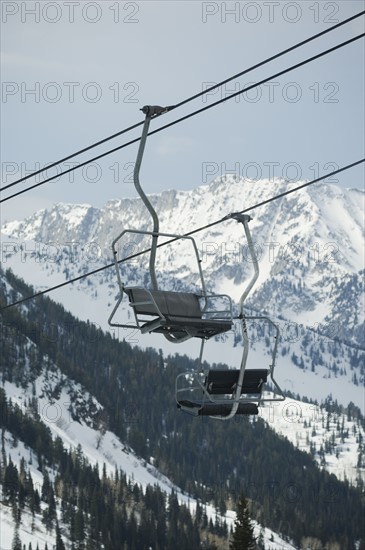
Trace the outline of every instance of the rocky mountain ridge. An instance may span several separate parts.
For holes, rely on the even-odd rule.
[[[320,330],[324,334],[363,348],[365,298],[363,290],[365,237],[364,226],[364,192],[357,189],[343,189],[333,184],[317,184],[252,210],[251,230],[260,266],[260,277],[248,303],[257,310]],[[26,267],[35,262],[50,273],[61,272],[71,278],[112,261],[111,242],[123,229],[151,230],[152,224],[148,213],[139,198],[108,201],[104,208],[98,209],[88,205],[56,204],[49,210],[42,210],[24,220],[10,222],[2,226],[4,267],[12,267],[16,262],[24,264],[20,274],[35,285],[31,272],[26,277]],[[283,180],[250,182],[228,174],[192,191],[167,191],[150,197],[160,217],[160,232],[183,234],[221,219],[227,214],[254,206],[293,187]],[[230,294],[235,301],[239,299],[245,280],[251,272],[250,259],[241,224],[229,219],[194,235],[208,287],[216,292]],[[161,287],[181,285],[187,288],[199,285],[198,270],[192,252],[183,241],[178,242],[158,250],[157,271]],[[127,264],[124,273],[135,284],[146,284],[148,258],[144,255],[141,260],[134,260]],[[136,234],[127,234],[120,244],[120,252],[129,255],[149,248],[149,241]],[[116,281],[114,270],[109,268],[97,278],[88,280],[88,286],[107,284],[113,288]]]

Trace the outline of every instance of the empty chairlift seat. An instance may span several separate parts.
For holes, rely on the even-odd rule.
[[[203,416],[228,416],[231,412],[234,401],[231,397],[236,390],[240,372],[240,370],[210,370],[207,374],[204,385],[206,394],[204,400],[197,400],[181,399],[177,401],[177,406],[187,412]],[[265,369],[251,369],[245,371],[241,391],[241,395],[247,396],[239,403],[235,414],[242,415],[258,415],[258,407],[256,402],[259,402],[263,388],[268,376],[268,371]]]
[[[154,332],[176,334],[187,334],[191,336],[206,339],[232,329],[232,316],[229,310],[220,315],[209,312],[210,316],[201,308],[200,301],[204,297],[193,293],[151,290],[136,287],[124,288],[128,296],[130,304],[134,311],[137,323],[142,333]]]

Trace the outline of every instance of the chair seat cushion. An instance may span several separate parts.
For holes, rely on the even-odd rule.
[[[195,410],[198,415],[203,416],[228,416],[232,410],[233,402],[222,404],[209,402],[190,401],[186,400],[182,400],[177,403],[178,408],[186,409],[192,412]],[[238,408],[235,414],[244,415],[258,415],[258,406],[254,403],[239,403]]]

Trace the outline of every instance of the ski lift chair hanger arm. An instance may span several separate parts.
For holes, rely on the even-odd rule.
[[[222,417],[222,419],[227,420],[233,417],[239,411],[240,400],[246,368],[249,349],[249,341],[247,333],[247,328],[243,310],[244,303],[257,280],[259,276],[259,266],[248,224],[252,219],[249,215],[237,213],[232,213],[231,218],[236,220],[243,225],[247,241],[252,262],[254,268],[254,272],[247,286],[242,293],[239,303],[239,307],[243,339],[243,352],[241,362],[239,375],[236,387],[233,396],[234,401],[230,413],[227,415]]]
[[[208,318],[208,299],[220,297],[207,294],[200,260],[194,239],[190,236],[173,235],[160,233],[158,215],[147,196],[143,190],[139,180],[139,175],[151,118],[169,110],[172,107],[146,106],[142,109],[146,116],[137,155],[134,173],[134,183],[137,191],[152,218],[153,224],[153,231],[124,230],[113,242],[113,252],[115,265],[117,270],[120,293],[119,299],[108,322],[114,326],[112,319],[121,302],[124,291],[127,295],[136,317],[136,327],[143,332],[161,332],[169,341],[177,343],[192,337],[205,338],[207,339],[230,329],[233,323],[232,304],[229,296],[229,315],[225,312],[216,311]],[[176,239],[189,238],[193,245],[197,261],[202,289],[202,296],[205,301],[204,308],[200,305],[199,300],[200,296],[193,293],[181,293],[159,290],[155,268],[158,240],[160,236],[172,237]],[[152,243],[150,248],[149,269],[152,289],[127,288],[122,282],[118,266],[116,244],[119,239],[128,231],[151,236]],[[140,314],[155,315],[155,319],[140,325],[138,315]],[[142,309],[148,306],[153,306],[147,311]]]
[[[150,201],[140,185],[139,175],[143,156],[151,119],[169,111],[173,106],[164,107],[158,106],[149,106],[147,105],[140,109],[146,115],[144,123],[133,174],[133,180],[136,189],[143,202],[151,215],[153,222],[153,233],[151,250],[149,267],[152,287],[156,291],[158,288],[155,267],[156,253],[159,228],[159,221],[158,216]]]
[[[133,176],[134,185],[145,206],[151,215],[153,222],[153,231],[155,234],[152,238],[152,244],[150,258],[150,272],[151,282],[153,289],[157,290],[158,286],[155,271],[155,262],[159,225],[159,220],[156,212],[148,198],[141,187],[139,179],[139,175],[147,137],[150,123],[152,116],[157,114],[157,108],[153,108],[149,106],[146,106],[141,109],[146,115],[143,128],[136,159]]]
[[[178,395],[185,391],[178,388],[178,379],[176,386],[177,406],[189,413],[199,415],[207,415],[220,420],[228,420],[237,414],[258,414],[256,402],[260,403],[263,384],[267,378],[268,370],[257,370],[246,371],[250,374],[245,377],[249,346],[246,323],[243,309],[244,303],[258,278],[259,274],[259,267],[248,224],[251,219],[250,216],[239,213],[233,213],[228,217],[234,219],[243,224],[254,272],[239,301],[239,319],[242,327],[243,343],[243,352],[241,360],[240,369],[235,371],[219,372],[217,376],[222,376],[223,381],[234,376],[234,383],[228,392],[226,383],[218,385],[213,379],[218,373],[213,370],[209,370],[204,381],[201,381],[199,373],[196,378],[196,382],[203,392],[203,401],[197,401],[186,399],[179,399]],[[241,398],[242,394],[247,392],[247,376],[263,378],[261,385],[257,382],[257,396],[255,400],[252,396]],[[181,375],[181,379],[186,375]]]

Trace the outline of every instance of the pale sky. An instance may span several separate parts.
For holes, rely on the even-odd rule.
[[[90,2],[81,0],[60,2],[1,1],[1,149],[2,187],[25,174],[144,119],[140,108],[147,104],[171,105],[264,59],[363,10],[364,0],[215,2],[183,1]],[[282,76],[259,88],[148,138],[140,181],[149,194],[172,188],[186,190],[208,183],[221,174],[233,171],[254,180],[258,178],[285,177],[293,180],[313,178],[364,157],[364,38],[304,67]],[[137,149],[135,144],[92,165],[1,204],[1,221],[19,219],[56,202],[87,203],[100,207],[110,199],[135,196],[131,175]],[[245,85],[260,80],[363,32],[363,17],[231,83],[207,97],[198,99],[151,123],[151,130],[204,106]],[[335,177],[341,186],[363,188],[364,165]],[[141,135],[139,129],[71,161],[80,162]],[[9,191],[14,192],[23,188],[19,185]],[[73,164],[60,166],[65,170]]]

